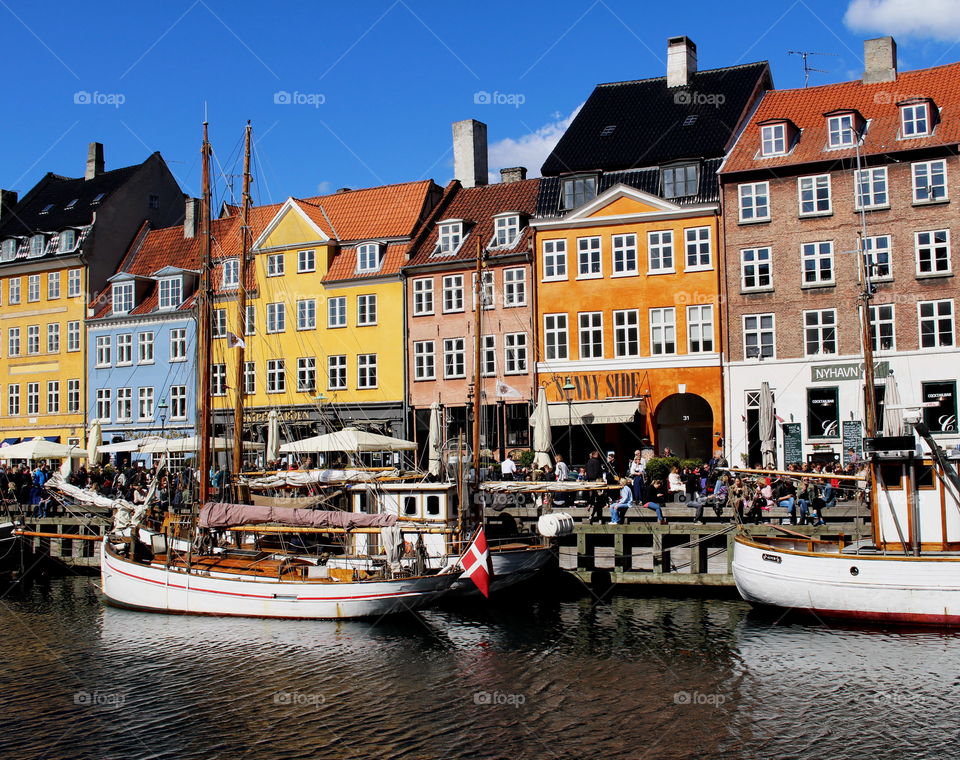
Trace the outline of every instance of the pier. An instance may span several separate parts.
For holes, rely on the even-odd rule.
[[[32,533],[39,533],[44,535],[20,535],[17,539],[24,551],[24,563],[29,566],[42,556],[48,557],[54,565],[75,570],[83,569],[96,570],[99,566],[99,541],[90,539],[91,536],[102,536],[110,525],[109,521],[101,518],[80,518],[61,515],[47,517],[25,517],[17,529]],[[12,570],[23,569],[16,566],[20,563],[20,552],[14,552],[7,558],[5,567]],[[77,538],[85,535],[89,538]]]

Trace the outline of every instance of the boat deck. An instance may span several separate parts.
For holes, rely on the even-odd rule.
[[[191,556],[189,567],[192,572],[250,576],[271,580],[305,582],[321,584],[370,580],[383,580],[377,574],[365,570],[345,568],[326,567],[322,569],[326,577],[309,573],[311,567],[319,571],[321,567],[301,559],[293,558],[277,559],[274,555],[267,553],[256,555],[235,556],[228,553],[223,554]],[[156,554],[149,563],[152,567],[163,568],[168,566],[186,572],[189,566],[184,555]]]

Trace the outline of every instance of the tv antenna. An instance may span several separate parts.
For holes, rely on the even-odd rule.
[[[804,88],[808,87],[810,75],[810,72],[829,73],[827,70],[816,68],[809,65],[808,58],[811,56],[825,56],[840,57],[835,54],[814,52],[815,51],[799,51],[789,50],[788,54],[801,56],[804,73]]]

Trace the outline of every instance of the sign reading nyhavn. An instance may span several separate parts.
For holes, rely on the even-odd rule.
[[[846,380],[859,380],[864,378],[864,365],[861,361],[851,363],[811,366],[811,382],[841,381]],[[886,378],[890,373],[889,362],[883,361],[875,363],[874,372],[874,378]]]

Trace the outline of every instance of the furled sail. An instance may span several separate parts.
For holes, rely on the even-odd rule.
[[[223,528],[235,526],[275,523],[293,527],[333,528],[348,529],[367,527],[380,527],[396,525],[397,515],[356,513],[340,511],[331,511],[223,503],[209,503],[201,507],[199,525],[205,528]]]

